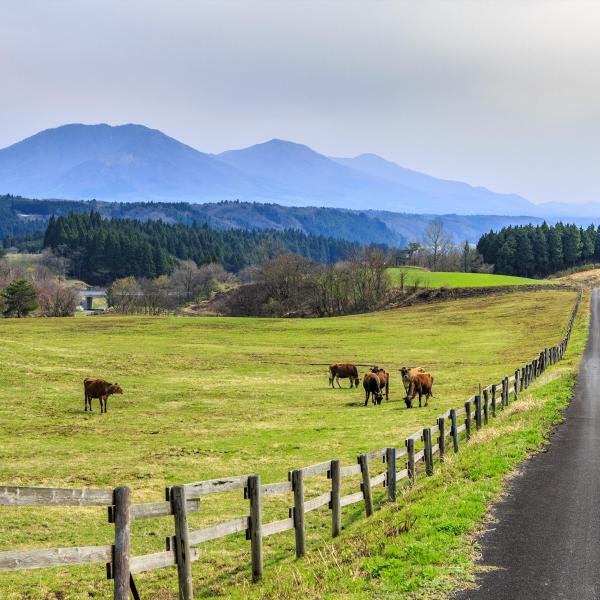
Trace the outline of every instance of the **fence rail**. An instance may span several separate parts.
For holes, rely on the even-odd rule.
[[[262,484],[258,475],[235,476],[166,487],[166,502],[132,504],[130,488],[100,489],[73,489],[18,487],[0,487],[0,506],[107,506],[109,522],[114,524],[114,543],[100,546],[0,552],[0,572],[79,564],[106,563],[107,577],[114,580],[114,600],[127,600],[131,591],[138,598],[131,575],[172,566],[177,567],[180,600],[193,600],[191,564],[199,559],[198,544],[243,532],[249,542],[253,580],[258,582],[263,572],[263,538],[294,529],[296,557],[305,555],[305,515],[324,507],[331,511],[333,538],[340,534],[342,508],[364,501],[365,516],[373,515],[372,488],[379,486],[387,487],[387,499],[392,502],[396,501],[398,487],[405,479],[410,484],[415,483],[418,473],[433,475],[435,461],[443,461],[448,452],[458,453],[462,442],[467,443],[475,430],[482,428],[511,402],[517,400],[520,392],[527,389],[547,368],[562,359],[568,345],[581,300],[580,291],[569,317],[565,335],[556,346],[545,349],[529,362],[497,383],[488,385],[466,401],[463,407],[448,410],[437,418],[435,423],[407,437],[402,448],[388,447],[361,454],[354,465],[342,466],[339,460],[330,460],[290,471],[288,481]],[[189,531],[187,515],[201,510],[201,496],[243,490],[243,496],[248,502],[248,514],[200,529]],[[131,525],[134,520],[173,516],[174,534],[166,537],[166,551],[131,557]],[[262,524],[263,500],[288,494],[292,503],[287,518]],[[330,490],[315,497],[305,499],[304,479],[321,476],[330,481]],[[356,492],[341,496],[343,478],[360,476],[360,483]],[[403,456],[406,462],[397,464]],[[423,445],[416,451],[415,444]]]

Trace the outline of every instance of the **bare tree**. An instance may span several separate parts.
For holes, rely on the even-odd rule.
[[[67,257],[55,252],[51,249],[44,249],[41,255],[40,264],[47,268],[49,272],[60,280],[65,280],[67,274],[71,268],[71,262]]]
[[[309,274],[313,271],[314,264],[309,260],[296,254],[282,254],[267,262],[260,271],[258,280],[266,289],[271,300],[273,314],[286,315],[291,311],[299,309],[306,298],[303,292],[304,286],[307,282]]]
[[[233,279],[233,276],[227,273],[221,265],[214,263],[203,265],[199,268],[194,261],[182,261],[173,273],[171,277],[171,289],[178,298],[180,303],[188,303],[196,301],[201,297],[207,297],[213,292],[218,289],[219,285]]]
[[[142,292],[138,283],[134,277],[130,277],[119,279],[114,282],[109,289],[107,295],[107,301],[109,306],[114,308],[117,312],[125,314],[131,314],[138,311],[139,299]]]
[[[440,257],[444,255],[450,243],[450,239],[446,233],[442,222],[438,220],[433,220],[428,226],[425,232],[425,241],[430,250],[432,269],[434,271],[438,270],[438,265]]]
[[[37,285],[38,293],[38,298],[43,315],[49,317],[66,317],[73,316],[80,302],[80,297],[75,289],[62,283],[55,281],[46,281]]]
[[[189,261],[181,261],[171,276],[171,286],[174,292],[182,302],[187,303],[192,302],[196,299],[200,292],[201,282],[200,284],[199,270],[195,262]]]

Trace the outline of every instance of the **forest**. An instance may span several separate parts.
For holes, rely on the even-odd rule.
[[[600,261],[600,229],[590,224],[586,229],[573,224],[564,224],[560,222],[554,225],[543,224],[538,226],[528,225],[529,226],[506,227],[496,232],[491,231],[481,237],[476,247],[486,264],[494,264],[494,273],[531,277],[543,277],[556,272],[582,264]]]
[[[236,272],[247,266],[260,263],[285,252],[297,254],[317,263],[330,264],[346,259],[359,247],[357,243],[322,236],[308,235],[296,230],[243,230],[235,229],[216,231],[206,224],[198,225],[167,224],[160,221],[141,222],[128,219],[104,219],[97,210],[87,213],[71,213],[65,216],[50,217],[42,246],[69,260],[71,275],[92,284],[103,285],[120,278],[131,276],[152,279],[173,272],[178,260],[192,260],[198,265],[213,263],[221,265],[228,271]]]

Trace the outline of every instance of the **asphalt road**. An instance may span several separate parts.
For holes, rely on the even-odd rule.
[[[456,598],[462,600],[553,600],[557,599],[600,600],[600,290],[593,290],[590,333],[573,399],[566,412],[566,418],[553,435],[547,452],[538,454],[524,465],[522,472],[509,487],[507,497],[497,505],[495,514],[498,523],[481,537],[483,558],[482,564],[497,568],[484,574],[478,579],[479,589],[458,592]]]

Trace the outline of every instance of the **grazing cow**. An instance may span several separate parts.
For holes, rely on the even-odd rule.
[[[386,401],[390,400],[389,399],[389,373],[385,371],[385,369],[380,368],[377,366],[373,366],[370,370],[379,377],[381,390],[385,389]]]
[[[369,372],[364,374],[363,385],[365,392],[365,406],[367,406],[370,397],[372,394],[372,400],[373,404],[381,404],[383,397],[381,390],[382,388],[379,376],[375,373]]]
[[[402,377],[402,381],[407,395],[410,387],[411,380],[415,377],[417,373],[425,373],[425,370],[421,367],[401,367],[400,372]]]
[[[339,380],[341,378],[350,378],[350,389],[355,385],[358,389],[359,379],[357,367],[352,364],[344,363],[342,364],[334,364],[329,366],[329,382],[333,389],[334,387],[334,378],[340,388],[341,388]]]
[[[412,408],[412,401],[418,393],[419,397],[419,407],[421,407],[421,400],[423,395],[425,395],[425,406],[427,406],[429,398],[432,394],[433,377],[430,373],[422,372],[424,373],[419,372],[413,377],[405,398],[405,401],[407,408]]]
[[[116,383],[112,384],[101,379],[91,378],[86,378],[84,381],[84,391],[85,411],[89,410],[92,411],[92,398],[99,398],[101,413],[107,413],[107,400],[110,395],[117,394],[123,394],[122,388]]]

